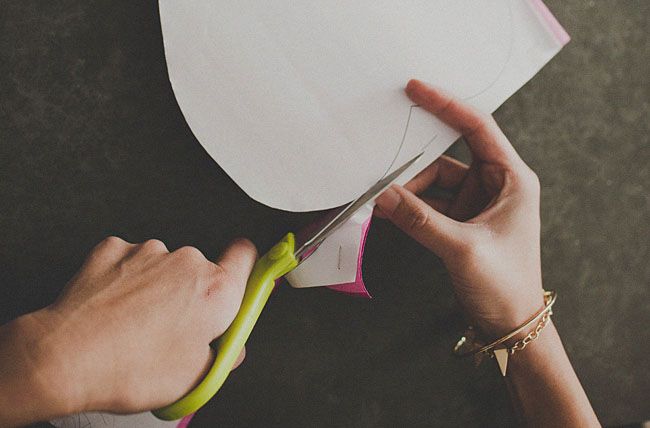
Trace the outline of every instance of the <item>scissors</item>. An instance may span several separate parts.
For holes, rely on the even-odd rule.
[[[225,381],[252,331],[275,285],[276,280],[294,269],[314,252],[322,242],[366,204],[373,200],[385,190],[405,171],[421,157],[422,152],[372,186],[369,190],[343,208],[326,224],[307,238],[298,247],[294,233],[289,233],[256,262],[249,277],[241,305],[238,313],[229,327],[219,339],[216,347],[216,359],[204,379],[191,391],[176,402],[152,412],[157,418],[165,420],[175,420],[196,412],[214,396]]]

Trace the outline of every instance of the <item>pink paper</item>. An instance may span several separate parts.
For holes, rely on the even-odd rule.
[[[372,213],[362,225],[362,231],[361,240],[357,262],[357,274],[354,282],[330,285],[328,288],[335,291],[347,294],[366,298],[370,298],[372,297],[367,290],[362,278],[362,265],[366,239],[368,233],[372,217]]]
[[[543,2],[542,0],[530,0],[531,6],[537,11],[540,16],[547,24],[548,28],[562,46],[566,45],[570,40],[570,36],[557,20],[553,14]]]
[[[186,428],[188,427],[190,422],[194,416],[195,414],[193,413],[182,418],[179,422],[177,426],[177,428]]]

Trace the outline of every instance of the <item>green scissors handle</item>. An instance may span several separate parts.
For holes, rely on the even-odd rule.
[[[205,377],[194,389],[173,404],[151,412],[157,417],[164,420],[176,420],[197,411],[213,397],[226,380],[237,358],[242,350],[268,299],[275,285],[275,280],[292,270],[299,264],[295,256],[295,239],[293,234],[289,233],[268,252],[257,261],[247,282],[245,293],[239,311],[231,325],[219,339],[216,349],[217,354],[214,363]]]

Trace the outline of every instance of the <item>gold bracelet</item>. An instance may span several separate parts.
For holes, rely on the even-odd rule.
[[[485,345],[478,340],[476,330],[471,326],[468,327],[464,334],[458,341],[453,349],[454,354],[460,357],[474,356],[474,362],[478,366],[487,355],[496,359],[503,377],[506,375],[508,357],[516,352],[524,349],[531,342],[537,339],[540,333],[546,326],[552,314],[552,305],[555,303],[557,295],[555,291],[544,291],[544,308],[516,329],[504,336],[486,345]],[[538,321],[536,327],[522,339],[518,340],[511,347],[503,346],[499,346],[532,325],[536,321]]]

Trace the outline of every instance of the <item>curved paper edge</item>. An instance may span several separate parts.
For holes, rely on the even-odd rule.
[[[357,261],[357,275],[354,282],[345,283],[328,286],[329,289],[346,294],[357,296],[370,299],[373,296],[368,292],[363,280],[362,269],[363,257],[366,240],[369,230],[372,218],[372,211],[369,216],[362,225],[362,230],[361,239]]]

